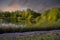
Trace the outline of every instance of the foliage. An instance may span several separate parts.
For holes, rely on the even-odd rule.
[[[42,12],[43,13],[38,13],[30,9],[27,9],[22,11],[18,11],[18,10],[14,12],[0,12],[0,19],[4,20],[2,21],[6,23],[19,24],[20,25],[21,23],[24,27],[24,25],[26,26],[23,28],[28,29],[29,29],[29,30],[33,28],[47,29],[49,29],[53,28],[51,29],[55,28],[53,29],[60,28],[60,8],[54,7],[56,8],[52,8]]]

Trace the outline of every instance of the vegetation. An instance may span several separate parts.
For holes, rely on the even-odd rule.
[[[26,32],[26,33],[17,33],[15,34],[15,33],[11,33],[8,35],[8,34],[4,34],[4,35],[2,34],[3,36],[0,36],[0,40],[60,40],[60,30],[57,30],[57,31],[45,31],[45,32],[44,31],[38,31],[38,32]],[[10,36],[9,35],[10,35]]]
[[[23,26],[23,28],[19,27],[21,26],[17,26],[20,30],[18,31],[22,30],[21,31],[23,30],[23,31],[29,30],[27,31],[36,30],[45,30],[56,29],[60,29],[60,8],[55,8],[57,7],[53,8],[52,8],[45,11],[41,13],[34,12],[33,10],[29,9],[21,11],[9,12],[0,12],[0,19],[2,19],[2,23],[5,22],[6,23],[10,23],[20,25],[22,24]],[[15,29],[13,28],[7,30],[11,30],[11,29],[15,31]],[[0,29],[1,30],[5,29],[3,28],[4,29]],[[24,30],[22,29],[26,29]],[[1,27],[0,26],[0,28],[1,28]]]
[[[60,40],[60,34],[59,33],[55,34],[51,35],[53,34],[43,35],[36,36],[38,35],[34,36],[30,35],[31,36],[24,36],[26,37],[23,36],[17,37],[17,40],[25,40],[23,39],[28,40]]]

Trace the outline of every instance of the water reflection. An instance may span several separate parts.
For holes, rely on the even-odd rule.
[[[12,27],[16,27],[20,26],[21,27],[25,27],[26,25],[19,23],[11,23],[4,21],[6,20],[0,19],[0,26]]]
[[[5,27],[3,26],[8,27],[24,27],[27,26],[22,24],[18,24],[6,23],[1,23],[0,26]]]

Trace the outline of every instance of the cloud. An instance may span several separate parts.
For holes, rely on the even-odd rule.
[[[22,6],[18,4],[14,4],[6,7],[1,8],[1,10],[6,11],[13,11],[18,9],[22,7]]]
[[[0,10],[7,11],[17,10],[18,9],[25,8],[29,7],[28,8],[39,11],[39,12],[45,10],[45,9],[57,6],[60,6],[60,0],[0,0]]]

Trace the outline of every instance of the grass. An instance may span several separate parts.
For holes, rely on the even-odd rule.
[[[32,35],[24,37],[24,36],[17,37],[17,40],[60,40],[60,34],[56,35],[58,34],[50,34],[46,35],[40,35],[36,36],[38,35],[32,36]]]
[[[6,36],[6,35],[1,37],[0,35],[0,40],[60,40],[60,31],[49,31],[51,32],[47,31],[48,32],[41,31],[43,32],[40,31],[36,32],[38,31],[34,32],[30,32],[24,33],[18,35],[18,32],[16,35],[18,36],[14,36],[14,38],[11,34],[11,36]]]

